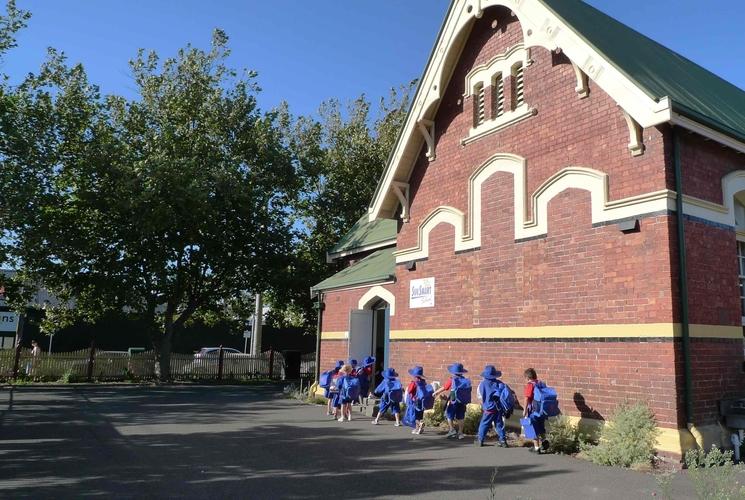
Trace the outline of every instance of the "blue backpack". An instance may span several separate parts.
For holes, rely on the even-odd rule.
[[[534,415],[541,417],[554,417],[560,415],[557,391],[554,388],[546,386],[544,382],[539,381],[534,384]]]
[[[497,393],[498,395],[498,399],[497,404],[504,416],[508,418],[512,415],[516,402],[516,396],[510,387],[504,383],[500,383]]]
[[[431,384],[417,384],[416,399],[416,409],[420,411],[432,409],[434,406],[434,390]]]
[[[319,385],[321,388],[328,389],[331,385],[333,377],[336,373],[332,370],[328,371],[321,373],[319,379]]]
[[[454,377],[452,380],[452,388],[451,395],[453,400],[458,403],[467,404],[471,402],[471,390],[472,388],[470,379],[463,377]]]
[[[386,391],[389,401],[396,403],[401,403],[403,400],[403,389],[400,381],[396,380],[389,380],[387,383]]]
[[[343,386],[344,397],[348,399],[356,400],[359,396],[361,391],[360,380],[354,377],[346,377]]]

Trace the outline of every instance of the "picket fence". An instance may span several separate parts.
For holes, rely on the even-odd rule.
[[[157,378],[156,356],[153,351],[134,353],[105,351],[92,348],[70,352],[32,355],[29,349],[21,349],[18,366],[18,376],[35,380],[53,381],[63,379],[70,381],[80,381],[93,380],[101,381],[152,380]],[[223,352],[222,358],[217,352],[213,355],[199,358],[189,354],[172,353],[170,361],[171,377],[176,380],[208,380],[257,379],[261,378],[284,379],[284,358],[279,351],[267,351],[255,356],[244,354]],[[0,350],[0,378],[8,379],[13,377],[16,350]],[[304,361],[306,370],[313,371],[313,366],[307,367],[308,363]]]

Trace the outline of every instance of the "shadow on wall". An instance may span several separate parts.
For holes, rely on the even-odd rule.
[[[580,415],[580,419],[578,423],[578,428],[587,433],[594,436],[599,433],[601,425],[605,422],[605,418],[596,410],[587,404],[584,396],[580,392],[575,392],[573,396],[573,401]]]

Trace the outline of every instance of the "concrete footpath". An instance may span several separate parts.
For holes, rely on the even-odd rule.
[[[584,461],[560,456],[535,456],[524,449],[477,448],[472,440],[452,441],[432,432],[414,437],[407,428],[396,428],[390,423],[373,426],[361,416],[351,422],[337,423],[324,415],[325,409],[280,398],[276,387],[177,386],[173,387],[113,387],[51,388],[17,387],[0,391],[0,498],[78,498],[92,496],[123,498],[321,498],[575,499],[600,498],[604,500],[652,498],[658,487],[655,478],[648,474],[595,466]],[[678,476],[673,483],[673,499],[693,498],[688,480]],[[496,467],[495,497],[490,494],[490,479]]]

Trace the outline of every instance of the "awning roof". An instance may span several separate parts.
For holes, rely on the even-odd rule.
[[[328,253],[331,256],[344,253],[353,253],[353,251],[384,244],[388,242],[394,243],[397,235],[397,221],[389,219],[380,219],[370,222],[366,212]]]
[[[352,266],[346,268],[311,288],[312,292],[341,288],[366,284],[370,284],[389,281],[395,279],[395,259],[393,255],[396,247],[391,247],[376,251]]]

